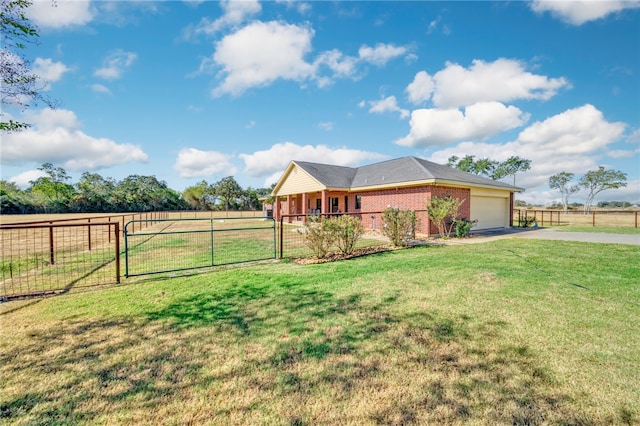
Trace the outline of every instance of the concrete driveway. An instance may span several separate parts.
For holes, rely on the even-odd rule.
[[[471,238],[457,241],[480,242],[494,239],[507,238],[518,238],[585,242],[598,243],[626,244],[633,245],[640,245],[640,235],[579,232],[572,232],[560,231],[554,228],[528,228],[524,229],[520,228],[511,228],[505,229],[473,232]]]

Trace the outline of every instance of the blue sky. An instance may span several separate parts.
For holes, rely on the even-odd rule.
[[[410,155],[445,164],[451,155],[504,160],[513,154],[533,161],[531,170],[517,176],[516,184],[526,189],[518,198],[534,204],[561,200],[559,193],[549,190],[548,177],[562,171],[575,173],[576,179],[601,165],[627,173],[628,188],[603,193],[595,199],[640,202],[640,1],[484,2],[175,1],[155,2],[36,0],[28,13],[41,34],[39,46],[29,46],[25,52],[48,89],[47,95],[61,102],[54,111],[41,106],[24,111],[7,106],[4,115],[34,123],[28,131],[1,136],[2,178],[24,185],[38,176],[37,168],[46,161],[65,168],[75,183],[84,170],[120,180],[131,174],[154,175],[179,191],[204,179],[210,183],[232,174],[243,187],[265,187],[277,180],[291,159],[354,166]],[[575,193],[569,201],[584,201],[584,193]]]

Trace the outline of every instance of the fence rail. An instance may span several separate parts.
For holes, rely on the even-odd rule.
[[[631,227],[638,228],[639,222],[639,211],[635,210],[593,210],[587,213],[580,211],[568,211],[537,209],[538,210],[522,209],[514,209],[514,225],[522,223],[524,219],[535,219],[540,226],[569,225],[576,226],[609,227]]]
[[[78,288],[120,282],[120,251],[119,222],[92,223],[40,224],[5,226],[0,227],[1,276],[0,287],[0,299],[5,300],[65,292]]]
[[[245,217],[247,218],[194,218],[130,221],[125,226],[125,277],[185,270],[241,263],[276,258],[276,233],[275,221],[271,218]],[[136,227],[143,230],[135,231]]]

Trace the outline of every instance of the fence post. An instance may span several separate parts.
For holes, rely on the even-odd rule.
[[[50,222],[49,231],[49,236],[50,256],[50,263],[51,265],[55,264],[54,251],[54,245],[53,224],[54,223]]]
[[[638,211],[635,211],[635,228],[638,228]]]
[[[91,227],[90,222],[91,224],[91,220],[89,217],[88,222],[87,228],[88,232],[88,250],[90,251],[92,250],[91,237]]]
[[[120,283],[120,263],[121,259],[120,254],[119,223],[120,222],[115,222],[114,226],[115,240],[115,254],[116,276],[116,283]],[[110,231],[109,234],[110,236]]]
[[[595,227],[595,211],[592,211],[592,226]]]
[[[280,220],[280,228],[279,232],[280,236],[279,241],[279,250],[280,254],[279,258],[282,259],[283,257],[283,234],[284,236],[283,229],[283,215],[281,215]]]

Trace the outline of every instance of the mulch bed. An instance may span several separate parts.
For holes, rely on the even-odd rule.
[[[293,259],[292,262],[299,264],[318,264],[360,257],[377,253],[401,249],[404,247],[396,247],[390,244],[386,245],[374,246],[359,248],[361,249],[355,249],[351,254],[347,255],[337,252],[328,253],[324,258],[310,257]]]

